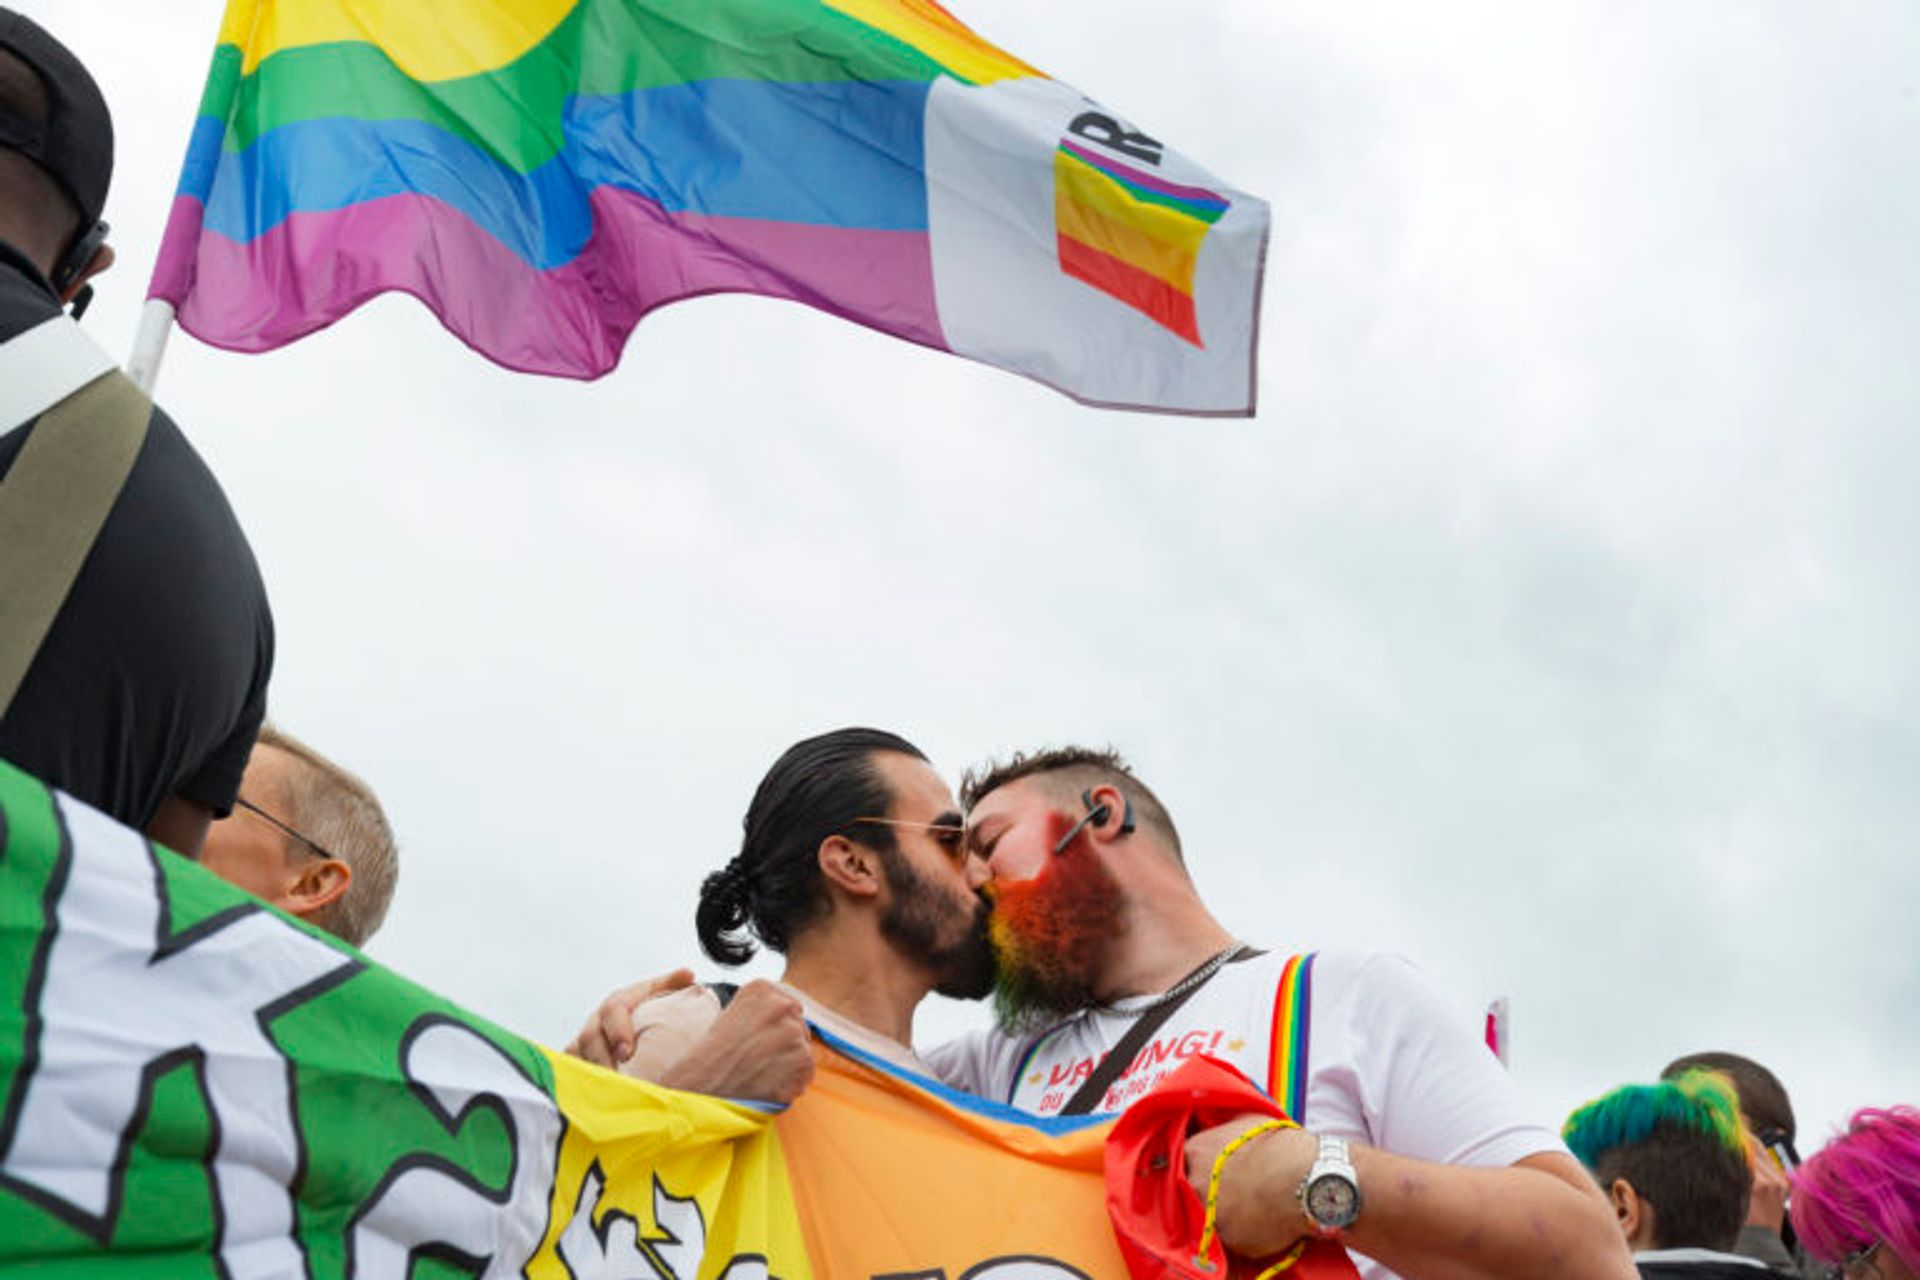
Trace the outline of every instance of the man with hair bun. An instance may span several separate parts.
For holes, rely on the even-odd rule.
[[[694,920],[703,951],[729,967],[747,962],[760,944],[786,957],[782,982],[698,987],[686,970],[626,988],[607,998],[568,1048],[577,1055],[661,1083],[727,1096],[783,1102],[795,1097],[812,1076],[808,1021],[863,1053],[921,1075],[932,1073],[912,1049],[912,1016],[929,991],[977,999],[991,988],[993,967],[986,936],[987,905],[978,892],[985,868],[967,856],[960,814],[949,789],[916,746],[895,734],[847,727],[790,746],[763,777],[745,814],[740,852],[703,882]]]
[[[1622,1086],[1576,1110],[1567,1120],[1562,1136],[1608,1197],[1643,1280],[1762,1280],[1768,1272],[1764,1264],[1731,1251],[1745,1217],[1751,1185],[1747,1131],[1730,1080],[1715,1072],[1697,1068],[1655,1083]]]

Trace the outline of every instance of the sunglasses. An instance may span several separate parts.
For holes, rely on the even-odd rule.
[[[1766,1128],[1758,1131],[1755,1136],[1762,1146],[1766,1148],[1778,1165],[1784,1170],[1792,1171],[1798,1168],[1800,1160],[1792,1140],[1783,1130],[1775,1128]]]
[[[962,861],[967,857],[966,830],[962,824],[953,822],[924,823],[875,817],[862,817],[852,820],[853,824],[879,825],[899,829],[923,831],[932,837],[946,855],[956,861]]]
[[[303,845],[311,852],[325,859],[336,860],[336,856],[325,847],[242,796],[235,796],[235,808],[244,809],[277,829],[287,836]]]
[[[1820,1273],[1822,1280],[1862,1280],[1866,1277],[1878,1276],[1880,1272],[1872,1258],[1884,1242],[1876,1241],[1846,1255],[1833,1265],[1822,1269]]]

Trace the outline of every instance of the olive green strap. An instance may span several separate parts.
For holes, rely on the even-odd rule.
[[[151,412],[151,401],[116,370],[98,376],[42,413],[0,484],[0,720],[11,703],[127,479],[144,440]]]

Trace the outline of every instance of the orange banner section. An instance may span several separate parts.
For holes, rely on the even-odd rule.
[[[995,1275],[994,1267],[1021,1268],[1020,1275],[1118,1277],[1126,1274],[1105,1208],[1103,1152],[1110,1123],[1039,1121],[928,1084],[923,1089],[880,1068],[822,1046],[814,1083],[776,1123],[815,1274],[839,1280],[910,1276],[918,1280]]]

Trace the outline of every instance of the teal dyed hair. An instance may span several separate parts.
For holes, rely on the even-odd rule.
[[[1727,1078],[1714,1071],[1691,1070],[1671,1081],[1621,1086],[1571,1113],[1561,1132],[1573,1154],[1592,1171],[1608,1151],[1645,1141],[1662,1127],[1708,1135],[1744,1160],[1746,1153],[1745,1131],[1735,1092]]]

